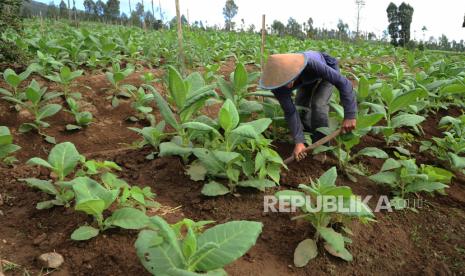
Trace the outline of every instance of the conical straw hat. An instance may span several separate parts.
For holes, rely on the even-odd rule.
[[[307,63],[306,56],[302,53],[292,53],[290,54],[276,54],[269,56],[269,57],[262,71],[260,82],[260,87],[264,89],[275,89],[285,85],[296,78],[304,69]]]

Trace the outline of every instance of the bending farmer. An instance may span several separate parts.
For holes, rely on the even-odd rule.
[[[310,132],[313,143],[325,136],[316,130],[321,127],[328,127],[329,103],[334,85],[340,91],[340,97],[344,110],[344,120],[342,124],[342,132],[349,132],[356,128],[357,106],[356,99],[351,82],[340,74],[337,60],[327,54],[314,51],[307,51],[302,53],[290,54],[276,54],[269,57],[263,69],[260,84],[261,88],[271,90],[279,102],[283,110],[295,144],[293,153],[297,161],[305,157],[304,131]],[[292,99],[292,92],[297,89],[295,101],[298,106],[302,107],[303,112],[298,113]]]

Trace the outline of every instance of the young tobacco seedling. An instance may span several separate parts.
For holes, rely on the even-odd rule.
[[[13,136],[12,136],[8,127],[4,126],[0,126],[0,161],[7,165],[12,165],[13,163],[18,161],[15,157],[11,155],[13,153],[21,149],[21,147],[17,145],[13,144]]]
[[[339,162],[339,166],[350,180],[357,183],[357,179],[352,174],[364,175],[366,174],[353,164],[353,161],[360,156],[364,156],[384,159],[388,158],[388,154],[382,150],[374,147],[367,147],[352,155],[352,148],[360,143],[360,139],[370,131],[374,125],[380,121],[384,114],[375,113],[371,114],[364,114],[362,110],[357,117],[357,125],[355,130],[350,133],[343,134],[335,138],[335,146],[323,146],[314,151],[314,153],[330,151],[336,156]],[[336,112],[336,120],[342,123],[343,117],[342,108],[337,105],[332,105],[340,112]],[[328,135],[333,132],[336,128],[321,128],[318,130],[326,135]]]
[[[23,72],[18,75],[11,69],[6,69],[3,73],[3,78],[10,87],[10,91],[6,90],[7,89],[0,88],[0,94],[4,96],[2,98],[15,104],[16,104],[25,100],[25,96],[24,91],[20,89],[21,83],[25,81],[29,76],[31,72],[27,70]]]
[[[87,126],[91,123],[93,118],[92,113],[91,113],[87,111],[79,111],[79,107],[80,108],[78,104],[73,98],[70,97],[66,99],[70,110],[65,111],[70,113],[74,116],[76,123],[76,125],[72,124],[67,124],[66,127],[67,130],[73,130],[82,129],[82,127],[86,127]]]
[[[137,88],[133,87],[127,89],[127,92],[130,97],[132,101],[131,106],[136,112],[135,116],[129,116],[129,120],[133,121],[137,121],[141,120],[146,119],[153,125],[155,122],[155,118],[153,114],[149,114],[152,112],[152,108],[150,104],[154,99],[153,92],[157,92],[152,86],[148,85],[143,85],[145,86]],[[151,93],[147,94],[144,88],[151,90]]]
[[[376,100],[380,103],[372,102],[363,102],[360,106],[366,106],[371,108],[374,112],[383,114],[386,121],[386,126],[379,126],[374,129],[383,134],[388,144],[393,142],[391,135],[395,133],[395,128],[406,127],[411,127],[415,129],[421,122],[425,120],[425,117],[419,115],[406,113],[408,107],[417,102],[417,100],[429,96],[426,90],[422,88],[417,88],[417,89],[402,93],[401,89],[393,90],[391,86],[385,84],[378,90],[379,96]]]
[[[51,92],[46,93],[47,87],[42,87],[33,79],[28,87],[25,91],[27,101],[17,101],[17,103],[23,107],[34,117],[34,121],[30,123],[24,123],[19,127],[19,131],[23,133],[36,129],[40,135],[44,135],[46,140],[51,143],[54,143],[54,138],[41,133],[41,128],[46,128],[50,126],[47,122],[43,121],[43,119],[50,117],[54,115],[61,110],[62,106],[59,104],[51,103],[53,104],[48,104],[47,102],[61,95],[61,93]]]
[[[61,67],[61,68],[59,73],[54,73],[54,75],[47,75],[46,78],[57,83],[61,85],[61,89],[63,90],[63,94],[65,98],[66,99],[70,97],[70,96],[74,98],[78,99],[82,98],[80,93],[71,93],[71,90],[70,90],[72,83],[75,79],[83,74],[83,70],[80,70],[72,71],[69,67],[65,66]]]
[[[453,174],[447,170],[423,164],[419,168],[416,164],[415,159],[408,159],[402,156],[401,159],[397,160],[390,158],[385,161],[379,173],[376,174],[369,177],[369,179],[375,182],[389,186],[392,189],[395,196],[391,201],[392,206],[397,209],[405,209],[405,199],[408,193],[427,192],[433,193],[435,191],[445,195],[444,189],[450,187],[445,183],[450,183]]]
[[[351,243],[351,240],[333,229],[332,225],[336,223],[344,223],[349,221],[354,218],[359,220],[365,223],[373,220],[374,216],[372,212],[368,206],[362,202],[361,198],[354,195],[350,187],[346,186],[336,186],[337,171],[334,166],[318,178],[315,182],[311,181],[310,186],[302,184],[298,185],[301,191],[287,190],[279,191],[275,195],[280,202],[300,202],[304,203],[300,209],[304,214],[292,219],[303,219],[310,222],[315,230],[315,235],[314,239],[306,239],[299,243],[294,253],[294,263],[296,267],[304,267],[309,261],[317,256],[318,252],[317,243],[321,237],[325,243],[324,246],[328,253],[351,262],[353,258],[351,254],[345,247],[345,243]],[[341,228],[347,234],[352,235],[352,231],[346,227]],[[326,204],[329,200],[334,204]]]
[[[37,203],[37,209],[47,209],[57,205],[68,207],[70,202],[74,197],[74,193],[69,184],[65,181],[65,177],[69,175],[73,172],[81,158],[81,156],[72,143],[68,142],[64,142],[53,147],[49,154],[47,161],[37,157],[32,158],[25,164],[41,166],[47,168],[53,172],[57,179],[55,180],[44,180],[33,178],[19,179],[31,187],[36,188],[55,197],[55,199]]]
[[[236,65],[235,71],[231,74],[230,79],[231,81],[229,82],[220,77],[217,79],[218,85],[220,88],[224,98],[224,100],[228,99],[232,101],[237,107],[238,111],[241,116],[248,116],[252,113],[261,111],[263,107],[259,102],[247,100],[248,93],[247,88],[253,85],[251,85],[259,76],[259,72],[247,73],[245,66],[241,62]]]
[[[186,161],[189,154],[192,144],[189,138],[190,134],[182,124],[192,122],[193,118],[205,104],[206,100],[212,97],[217,97],[216,93],[213,85],[205,85],[205,82],[200,74],[196,72],[183,79],[177,70],[169,65],[168,70],[168,85],[169,91],[168,100],[174,108],[175,112],[173,112],[168,103],[158,92],[154,91],[153,94],[157,105],[166,123],[173,127],[176,135],[171,142],[160,143],[160,155],[182,155]],[[176,153],[172,152],[173,147],[179,149]]]
[[[37,51],[37,62],[35,63],[30,64],[28,68],[32,71],[39,73],[40,75],[45,77],[53,71],[57,71],[64,66],[62,62],[58,61],[54,58],[52,54],[46,53],[40,52],[42,51]]]
[[[146,145],[150,145],[154,148],[155,152],[150,153],[146,158],[149,159],[153,159],[158,152],[159,146],[162,140],[166,135],[164,132],[165,126],[165,121],[160,121],[156,126],[152,127],[145,127],[141,129],[137,128],[128,128],[131,130],[137,133],[143,137],[142,141],[138,143],[138,147],[142,148]]]
[[[141,229],[147,226],[149,222],[149,218],[143,211],[129,207],[119,208],[112,212],[110,216],[105,219],[103,212],[109,209],[117,198],[120,191],[119,189],[107,189],[94,180],[88,177],[78,177],[67,183],[73,190],[76,198],[75,211],[81,211],[89,215],[93,216],[98,226],[98,229],[91,226],[82,226],[76,229],[71,235],[71,239],[80,241],[90,239],[96,236],[101,232],[114,227],[118,227],[126,229]]]
[[[121,82],[131,74],[134,72],[134,67],[129,64],[123,71],[120,67],[120,63],[113,63],[112,67],[112,71],[105,72],[105,74],[108,80],[109,80],[113,87],[111,90],[111,95],[106,98],[111,100],[113,107],[117,107],[119,104],[118,96],[131,97],[125,91],[126,89],[124,85],[121,85]]]
[[[227,275],[223,268],[245,254],[255,243],[262,230],[262,223],[250,221],[233,221],[218,225],[208,229],[202,233],[203,226],[213,222],[207,221],[195,222],[189,219],[185,219],[171,226],[159,216],[150,218],[150,230],[141,230],[135,244],[136,252],[143,265],[152,275]]]

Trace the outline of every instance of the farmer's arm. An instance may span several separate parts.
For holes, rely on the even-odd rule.
[[[291,95],[291,90],[287,88],[279,88],[272,91],[276,98],[279,102],[284,112],[285,118],[287,122],[289,128],[295,144],[303,144],[305,141],[303,130],[303,126],[300,119],[299,115],[293,102]]]
[[[317,76],[329,82],[335,86],[339,90],[341,102],[344,108],[344,119],[348,120],[356,118],[357,110],[357,104],[355,95],[351,82],[337,71],[329,66],[313,60],[309,59],[308,64],[313,70]]]

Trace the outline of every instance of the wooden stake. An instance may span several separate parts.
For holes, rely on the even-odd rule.
[[[189,30],[190,28],[190,22],[189,13],[189,9],[187,9],[187,26]]]
[[[179,0],[175,0],[176,6],[177,26],[178,47],[178,53],[180,65],[181,74],[183,75],[184,73],[184,69],[185,63],[184,65],[185,58],[184,60],[183,43],[182,24],[181,20],[180,9]]]
[[[263,14],[262,17],[262,28],[261,33],[262,31],[261,42],[261,47],[260,64],[262,69],[263,69],[264,63],[264,56],[265,38],[266,31],[265,22],[265,14]]]

